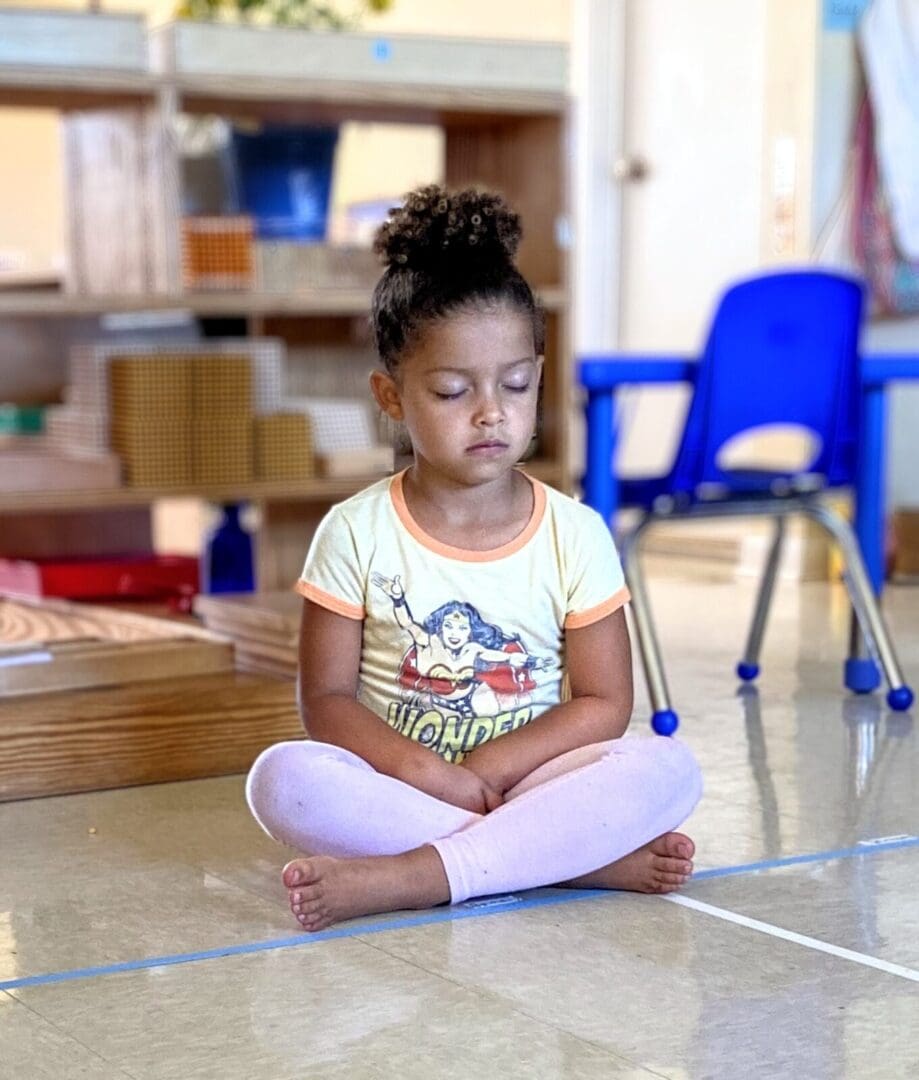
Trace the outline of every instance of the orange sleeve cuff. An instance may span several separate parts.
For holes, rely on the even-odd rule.
[[[366,614],[364,607],[347,602],[313,585],[302,580],[298,580],[293,589],[306,599],[337,614],[350,619],[363,620]]]
[[[565,620],[564,629],[576,629],[590,625],[606,617],[625,605],[631,598],[628,588],[624,586],[611,597],[600,604],[586,610],[568,615]]]

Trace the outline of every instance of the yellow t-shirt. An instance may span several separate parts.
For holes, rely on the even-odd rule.
[[[401,473],[377,483],[333,508],[318,526],[296,589],[306,598],[345,617],[364,621],[358,699],[395,729],[451,761],[460,761],[474,747],[530,722],[560,701],[565,661],[565,629],[585,626],[610,614],[630,599],[610,532],[596,511],[534,480],[534,509],[527,527],[512,541],[491,551],[472,551],[445,545],[424,532],[410,514],[404,498]]]

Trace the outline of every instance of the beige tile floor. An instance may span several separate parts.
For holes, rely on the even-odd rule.
[[[248,820],[239,777],[0,805],[0,1079],[297,1080],[304,1078],[598,1078],[602,1077],[881,1079],[919,1078],[919,843],[858,846],[868,839],[919,836],[919,741],[912,716],[888,713],[881,697],[852,699],[839,686],[846,631],[845,599],[837,588],[782,586],[767,640],[760,691],[738,694],[732,671],[752,600],[751,587],[659,580],[651,586],[683,733],[703,764],[708,793],[687,827],[697,841],[699,875],[683,895],[710,907],[702,910],[659,898],[614,894],[581,897],[546,890],[500,908],[474,905],[458,920],[448,911],[366,920],[320,941],[301,935],[286,914],[277,873],[286,856]],[[890,589],[886,602],[906,671],[919,684],[919,587]],[[229,956],[92,973],[89,969],[237,947]],[[780,866],[722,876],[711,871],[777,859]],[[75,971],[80,978],[10,986],[17,979]],[[726,920],[730,913],[760,922],[768,932]],[[647,704],[640,688],[636,727],[646,724]],[[844,952],[818,951],[820,941]]]

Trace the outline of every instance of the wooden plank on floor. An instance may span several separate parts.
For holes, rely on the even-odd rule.
[[[234,653],[232,642],[209,642],[176,638],[142,642],[64,642],[59,644],[39,645],[27,651],[12,654],[0,653],[0,696],[17,696],[40,693],[58,692],[87,687],[104,687],[151,680],[188,677],[234,670]]]
[[[294,683],[259,676],[232,673],[114,687],[8,699],[0,703],[0,801],[246,772],[260,751],[274,742],[304,737],[296,708]]]
[[[232,626],[245,633],[246,637],[296,642],[299,629],[303,602],[302,598],[290,589],[247,594],[199,595],[194,599],[194,610],[210,628],[213,619],[224,627]]]

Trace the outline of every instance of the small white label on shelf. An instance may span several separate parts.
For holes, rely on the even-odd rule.
[[[194,318],[187,310],[175,310],[126,312],[106,314],[102,316],[100,322],[103,329],[114,332],[190,326],[194,324]]]

